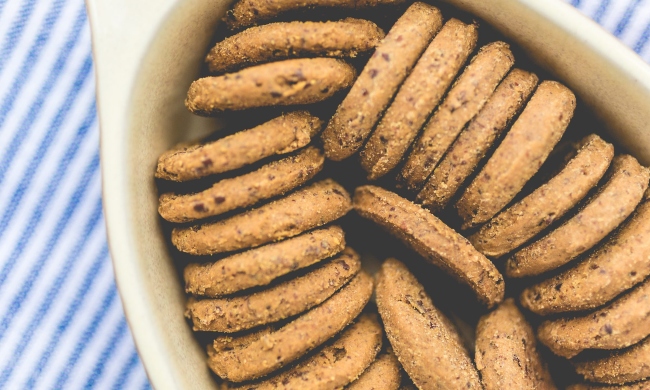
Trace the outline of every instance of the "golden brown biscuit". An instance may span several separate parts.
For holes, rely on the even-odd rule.
[[[576,370],[579,374],[583,375],[585,380],[595,382],[614,384],[621,384],[645,379],[650,377],[650,338],[646,338],[645,340],[625,350],[613,352],[610,356],[597,360],[591,361],[587,361],[575,363]]]
[[[211,297],[217,297],[253,287],[266,285],[275,279],[288,273],[311,265],[322,260],[334,256],[345,248],[344,231],[338,226],[332,226],[327,228],[315,230],[290,239],[267,245],[230,256],[213,263],[201,264],[190,263],[186,266],[184,272],[185,288],[186,292],[195,295]]]
[[[320,56],[335,57],[355,57],[358,53],[370,50],[377,46],[381,41],[385,34],[377,25],[367,20],[349,18],[339,21],[317,22],[307,22],[297,21],[282,23],[273,23],[257,27],[252,27],[217,43],[211,50],[205,60],[211,72],[217,73],[228,72],[256,64],[294,57]]]
[[[346,248],[343,253],[336,258],[323,264],[304,275],[253,294],[227,298],[196,300],[192,298],[187,302],[186,317],[191,319],[194,325],[193,330],[231,333],[278,321],[301,313],[319,304],[327,299],[355,276],[361,268],[361,264],[358,254],[350,248]]]
[[[402,366],[419,389],[482,389],[480,378],[467,351],[459,340],[456,330],[449,326],[450,322],[433,304],[421,285],[402,263],[395,259],[387,259],[383,264],[377,278],[376,299],[378,309],[384,324],[385,330],[392,347]]]
[[[478,324],[476,332],[475,362],[481,376],[485,390],[518,389],[556,389],[550,375],[537,350],[535,335],[533,330],[515,304],[513,299],[509,298],[499,305],[495,310],[481,318]]]
[[[522,245],[562,216],[582,200],[604,175],[614,155],[614,149],[613,145],[604,141],[596,135],[592,134],[581,140],[576,146],[577,152],[570,161],[554,177],[521,200],[495,216],[477,232],[469,237],[469,241],[481,252],[487,256],[499,257]]]
[[[401,87],[361,153],[361,165],[368,173],[368,179],[373,180],[379,178],[395,168],[413,141],[426,120],[438,104],[476,44],[479,27],[475,24],[465,24],[452,17],[442,28],[429,45]]]
[[[609,350],[625,348],[638,342],[650,334],[650,279],[606,306],[592,313],[573,318],[563,318],[542,323],[538,330],[538,339],[559,356],[570,358],[587,349],[602,349]]]
[[[611,300],[621,293],[644,280],[650,273],[650,203],[644,203],[637,210],[630,220],[606,243],[574,267],[567,270],[558,275],[527,288],[521,294],[521,304],[533,312],[543,315],[561,312],[586,310],[598,307]]]
[[[362,216],[371,220],[388,230],[432,263],[442,268],[470,287],[481,301],[490,307],[500,302],[504,295],[504,287],[503,278],[492,262],[479,253],[468,241],[426,210],[394,193],[375,186],[363,186],[356,188],[353,203],[354,209]]]
[[[509,49],[509,45],[503,42],[494,42],[482,47],[456,81],[440,106],[426,125],[420,137],[415,143],[400,173],[400,180],[404,182],[409,189],[413,190],[421,188],[444,154],[468,122],[477,115],[495,89],[514,63],[514,57]]]
[[[325,302],[280,328],[275,330],[269,329],[245,336],[241,339],[224,336],[217,337],[213,345],[208,348],[208,365],[217,375],[226,380],[237,382],[255,379],[272,372],[295,360],[331,338],[356,318],[365,306],[372,294],[373,284],[372,278],[362,271],[354,279]]]
[[[640,165],[634,157],[627,155],[621,155],[614,158],[607,181],[599,188],[597,192],[580,211],[561,226],[553,230],[542,238],[515,253],[506,263],[506,271],[509,277],[522,277],[536,275],[562,266],[594,246],[624,221],[634,210],[640,202],[644,192],[648,187],[650,171]]]
[[[356,77],[356,69],[342,60],[330,58],[314,58],[310,59],[293,59],[255,66],[222,76],[205,77],[193,82],[189,89],[185,104],[191,112],[200,115],[211,115],[228,110],[241,110],[259,107],[276,106],[286,106],[319,102],[352,85]]]
[[[250,206],[262,200],[283,194],[305,183],[322,170],[324,163],[324,157],[321,151],[315,147],[309,147],[293,156],[268,164],[253,172],[237,177],[220,181],[208,189],[195,194],[180,195],[169,193],[162,194],[159,199],[159,214],[165,219],[172,222],[185,222],[217,215],[236,209]]]
[[[401,366],[395,355],[391,351],[381,355],[367,368],[359,378],[346,387],[347,390],[397,390],[401,382]]]
[[[442,17],[438,9],[425,3],[414,2],[393,26],[366,65],[344,100],[340,105],[324,131],[322,137],[326,156],[330,159],[340,161],[354,154],[362,145],[388,105],[399,86],[405,78],[442,24]]]
[[[296,235],[335,220],[346,214],[351,209],[351,203],[349,195],[344,188],[331,179],[327,179],[298,190],[283,198],[227,219],[216,222],[185,228],[175,228],[172,232],[172,242],[179,251],[195,255],[215,254],[254,247]]]
[[[319,132],[323,123],[316,117],[311,115],[306,111],[295,111],[273,119],[254,128],[239,132],[213,142],[185,147],[181,146],[162,154],[159,159],[155,177],[175,181],[185,181],[234,170],[276,154],[285,154],[296,150],[308,144],[313,136]]]
[[[511,120],[520,110],[528,99],[537,84],[538,79],[536,75],[519,69],[513,69],[500,84],[476,116],[460,134],[429,178],[422,190],[418,193],[416,201],[434,212],[443,209],[465,181],[474,171],[480,162]]]
[[[464,220],[464,229],[486,222],[511,201],[524,185],[539,169],[563,134],[573,114],[576,103],[575,95],[567,88],[561,84],[553,81],[544,81],[539,86],[519,117],[496,150],[456,204],[459,214]]]
[[[650,389],[650,380],[647,380],[625,385],[608,385],[586,384],[588,383],[580,384],[575,384],[567,387],[567,390],[646,390]]]

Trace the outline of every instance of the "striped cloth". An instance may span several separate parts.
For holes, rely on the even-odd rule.
[[[0,0],[0,389],[53,388],[149,388],[149,384],[137,354],[125,320],[115,286],[107,245],[102,212],[98,146],[98,130],[90,36],[83,0]],[[572,4],[612,32],[646,59],[650,61],[650,0],[572,0]]]

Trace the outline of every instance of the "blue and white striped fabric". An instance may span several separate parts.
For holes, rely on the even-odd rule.
[[[0,0],[0,389],[51,388],[148,388],[149,384],[133,344],[122,310],[115,286],[107,246],[102,212],[98,146],[98,127],[95,100],[90,34],[83,0]],[[570,2],[611,31],[646,59],[650,61],[650,0],[574,0]]]

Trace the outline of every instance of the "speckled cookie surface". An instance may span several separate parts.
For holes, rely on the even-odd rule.
[[[401,366],[395,355],[391,352],[381,355],[367,368],[359,378],[346,387],[347,390],[398,390],[401,380]]]
[[[185,222],[217,215],[233,210],[250,206],[262,200],[281,195],[305,183],[322,170],[324,163],[324,156],[318,148],[310,147],[292,156],[288,157],[278,161],[272,162],[253,172],[237,177],[220,181],[208,189],[198,193],[185,195],[179,195],[172,193],[160,195],[158,213],[165,219],[172,222]]]
[[[561,217],[583,199],[605,174],[614,155],[614,146],[604,141],[596,135],[592,135],[586,137],[576,145],[576,153],[566,165],[554,177],[521,200],[500,213],[492,219],[477,232],[469,237],[469,241],[483,254],[493,257],[499,257],[513,250],[526,242]]]
[[[320,131],[322,123],[318,118],[305,111],[295,111],[273,119],[254,128],[242,131],[210,143],[176,148],[161,155],[159,159],[155,176],[166,180],[181,181],[196,179],[210,175],[230,171],[253,163],[270,156],[292,152],[308,144],[313,136]]]
[[[228,72],[256,64],[294,57],[326,56],[331,57],[355,57],[358,53],[370,50],[377,46],[385,34],[377,25],[367,20],[349,18],[339,21],[317,22],[305,22],[297,21],[282,23],[273,23],[257,27],[250,28],[217,43],[208,54],[205,61],[208,65],[210,71],[216,73]]]
[[[322,260],[334,256],[345,248],[344,231],[338,226],[332,226],[323,229],[319,229],[285,240],[267,245],[230,256],[213,263],[200,264],[192,263],[187,265],[184,271],[185,289],[187,293],[200,296],[216,297],[232,293],[253,287],[266,285],[275,279],[288,273],[311,265]]]
[[[467,351],[460,342],[455,329],[449,326],[449,322],[435,306],[415,277],[409,271],[404,264],[394,259],[388,259],[383,264],[377,278],[376,301],[388,338],[395,353],[402,366],[419,389],[482,389],[479,375]]]
[[[426,210],[394,193],[375,186],[363,186],[356,189],[353,202],[353,207],[360,215],[373,221],[386,229],[415,250],[426,259],[445,270],[470,287],[481,301],[490,307],[501,301],[504,296],[504,285],[502,276],[491,261],[477,251],[467,240]]]
[[[586,384],[575,384],[567,387],[567,390],[646,390],[650,389],[650,380],[647,380],[639,382],[625,385],[610,385]]]
[[[377,179],[395,168],[415,138],[422,126],[438,104],[446,91],[474,48],[478,37],[478,26],[474,24],[466,24],[456,19],[449,19],[429,45],[401,87],[361,153],[361,164],[368,174],[370,180]]]
[[[425,126],[420,137],[415,143],[400,173],[400,178],[409,189],[414,190],[422,187],[444,154],[468,122],[479,112],[500,82],[514,63],[514,58],[507,44],[503,42],[494,42],[482,47],[453,85],[443,102]]]
[[[362,271],[354,279],[325,302],[278,329],[270,329],[245,336],[243,340],[226,336],[217,337],[208,350],[209,359],[208,364],[213,371],[223,379],[238,382],[255,379],[271,373],[302,356],[309,351],[322,344],[343,329],[358,316],[370,298],[373,288],[373,279]]]
[[[596,245],[624,221],[634,210],[642,199],[643,193],[648,187],[650,171],[639,164],[636,159],[628,155],[621,155],[614,158],[607,181],[599,188],[597,192],[579,212],[563,224],[535,242],[523,248],[514,254],[506,263],[506,273],[511,277],[520,277],[536,275],[556,268],[565,264]]]
[[[292,59],[255,66],[221,76],[204,77],[193,82],[189,89],[185,104],[191,112],[200,115],[210,115],[229,110],[241,110],[260,107],[281,106],[316,103],[327,99],[337,92],[352,85],[356,77],[356,69],[343,60],[330,58],[312,58],[310,59]]]
[[[405,78],[442,24],[442,16],[437,8],[417,1],[410,6],[394,25],[369,60],[348,94],[339,107],[322,134],[322,138],[326,156],[330,159],[340,161],[352,155],[361,147],[402,82]]]
[[[257,208],[218,222],[185,228],[175,228],[172,232],[172,242],[180,251],[191,254],[200,255],[219,253],[254,247],[296,235],[335,220],[346,214],[351,209],[351,203],[349,195],[342,186],[332,180],[327,179],[291,193],[285,197]]]
[[[575,95],[567,88],[561,84],[553,81],[543,81],[534,94],[499,146],[466,190],[456,205],[459,214],[464,221],[464,228],[469,228],[488,221],[509,203],[528,181],[539,169],[563,134],[573,114],[576,103]]]
[[[576,371],[583,376],[585,380],[593,382],[616,384],[620,384],[642,380],[650,377],[650,338],[646,338],[645,340],[625,350],[613,352],[610,356],[598,360],[586,361],[575,363]]]

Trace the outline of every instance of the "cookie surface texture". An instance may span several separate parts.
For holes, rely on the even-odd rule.
[[[572,385],[567,387],[567,390],[648,390],[650,387],[650,380],[646,380],[635,383],[624,385],[610,385],[586,384],[578,384]]]
[[[401,380],[401,366],[394,353],[385,353],[380,356],[365,370],[361,376],[346,388],[348,390],[398,390]]]
[[[585,380],[593,382],[616,384],[621,384],[638,381],[650,377],[650,337],[626,350],[613,352],[610,356],[597,360],[581,362],[575,364],[576,371],[583,376]]]

